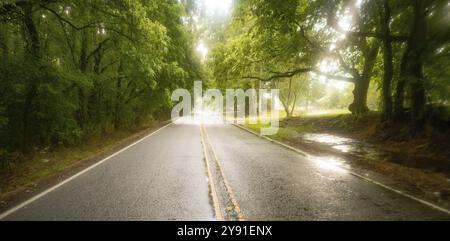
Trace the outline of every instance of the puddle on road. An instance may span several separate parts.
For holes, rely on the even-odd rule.
[[[309,133],[301,135],[305,141],[316,142],[323,143],[331,145],[340,145],[348,143],[352,143],[355,142],[355,141],[349,138],[338,137],[338,136],[327,134],[317,134]]]
[[[301,138],[305,142],[311,144],[318,143],[327,145],[343,153],[350,154],[357,157],[372,161],[386,161],[411,167],[424,168],[428,168],[432,166],[436,167],[432,171],[443,171],[448,173],[450,169],[447,165],[443,165],[437,160],[424,160],[421,158],[407,159],[403,156],[394,153],[376,150],[372,145],[349,138],[342,137],[330,134],[312,133],[306,133],[302,134],[298,133],[297,137]],[[433,165],[429,164],[433,163]]]
[[[341,137],[329,134],[324,134],[308,133],[306,134],[301,134],[300,137],[306,142],[311,144],[315,143],[319,143],[328,145],[335,149],[345,153],[355,154],[359,156],[366,157],[370,157],[374,150],[372,150],[368,144],[364,144],[360,142],[350,138]]]
[[[319,168],[323,170],[330,171],[338,173],[347,173],[347,169],[349,168],[349,165],[345,164],[347,163],[341,159],[336,157],[327,156],[321,157],[323,156],[313,156],[315,157],[310,157],[314,164]]]

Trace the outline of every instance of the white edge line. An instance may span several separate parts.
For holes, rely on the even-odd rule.
[[[418,202],[425,205],[450,215],[450,210],[447,209],[422,199],[406,193],[376,181],[372,179],[359,174],[352,171],[347,168],[344,168],[348,173],[354,176],[362,179],[366,181],[398,194],[405,197]],[[280,142],[272,139],[268,137],[260,135],[257,133],[243,126],[235,124],[232,124],[236,127],[255,135],[259,137],[287,148],[295,152],[303,155],[307,157],[311,156],[305,152],[300,150],[296,148]]]
[[[141,142],[162,130],[174,123],[170,123],[149,134],[135,142],[127,146],[115,153],[94,164],[79,172],[64,180],[52,187],[31,198],[12,208],[0,214],[0,220],[5,218],[17,211],[39,199],[44,196],[64,185],[96,167],[104,163],[114,157],[122,153],[128,149]]]
[[[307,153],[298,149],[283,143],[275,140],[266,136],[261,135],[252,130],[237,124],[232,124],[235,126],[257,136],[270,142],[275,143],[293,151],[306,157],[307,157],[311,156]]]

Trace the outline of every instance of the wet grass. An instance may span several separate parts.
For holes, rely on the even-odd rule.
[[[270,127],[270,125],[256,124],[248,124],[248,122],[244,125],[248,128],[253,131],[257,133],[260,133],[261,129]],[[277,134],[271,136],[271,138],[273,138],[279,140],[286,138],[290,131],[289,130],[284,128],[280,128]]]
[[[303,110],[295,110],[292,117],[299,117],[303,118],[312,117],[329,117],[343,115],[349,115],[352,113],[347,109],[332,109],[330,110],[315,111],[311,110],[307,111]],[[279,119],[283,119],[287,118],[287,115],[285,111],[279,111]]]

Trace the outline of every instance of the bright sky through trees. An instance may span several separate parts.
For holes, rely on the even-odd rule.
[[[227,19],[231,15],[233,7],[234,0],[197,0],[197,4],[199,12],[203,14],[207,18],[213,20],[223,19]],[[202,61],[205,61],[208,53],[209,49],[207,45],[204,40],[200,39],[196,47],[196,51],[197,51]],[[196,24],[202,24],[201,22]]]
[[[233,8],[233,0],[197,0],[198,11],[206,17],[206,18],[214,20],[221,19],[225,19],[230,16]],[[195,49],[200,57],[201,61],[205,61],[209,51],[208,47],[204,40],[200,39],[197,44]],[[201,25],[202,23],[196,23]]]
[[[208,53],[208,49],[203,41],[200,41],[197,46],[196,49],[197,52],[199,53],[201,61],[205,61]]]
[[[227,15],[230,14],[233,6],[233,0],[198,0],[200,8],[204,10],[207,15],[217,17],[222,17]]]
[[[336,44],[340,41],[344,40],[348,31],[350,31],[353,25],[353,17],[354,13],[348,8],[341,13],[337,15],[338,17],[338,25],[345,33],[338,33],[335,41],[330,45],[329,50],[335,50]],[[322,73],[331,74],[335,73],[339,71],[339,62],[335,59],[329,59],[328,57],[324,57],[322,61],[319,62],[318,67]],[[328,84],[339,90],[344,90],[352,84],[344,81],[334,80]],[[356,9],[360,9],[363,0],[359,0],[355,2]],[[325,76],[319,76],[319,80],[323,82],[330,80]],[[317,79],[317,75],[313,74],[312,77]]]

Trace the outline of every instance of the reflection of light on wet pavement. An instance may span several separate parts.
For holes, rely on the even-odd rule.
[[[300,136],[306,141],[309,142],[315,142],[324,144],[329,145],[333,148],[344,153],[352,153],[360,151],[361,147],[360,143],[350,138],[341,137],[329,134],[323,134],[307,133]]]
[[[315,143],[319,143],[327,145],[334,149],[346,154],[350,154],[367,159],[372,160],[379,160],[392,159],[392,156],[388,153],[381,152],[370,146],[372,145],[362,142],[360,142],[350,138],[341,137],[329,134],[305,133],[307,134],[298,135],[302,138],[307,142],[314,144]]]
[[[345,173],[349,172],[345,169],[348,166],[344,164],[346,163],[345,162],[336,157],[312,157],[314,156],[310,157],[310,158],[317,167],[324,170],[331,171],[339,173]]]
[[[302,136],[305,140],[323,143],[333,145],[340,145],[354,142],[352,139],[348,138],[339,137],[334,135],[326,134],[317,134],[307,133],[309,134],[305,134]]]
[[[351,145],[337,145],[333,146],[333,148],[343,152],[346,153],[347,153],[354,149]]]

